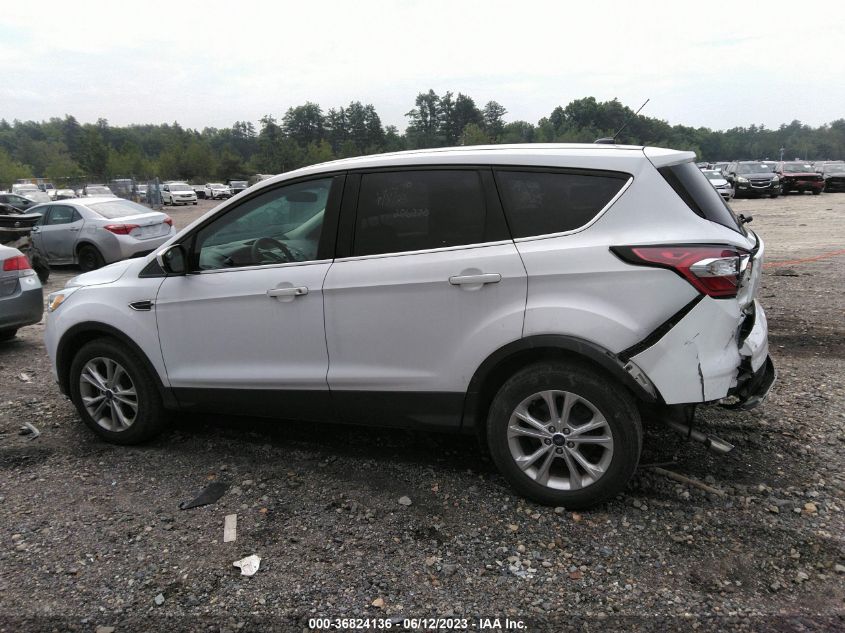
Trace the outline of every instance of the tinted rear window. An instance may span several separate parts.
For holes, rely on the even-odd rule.
[[[433,170],[429,171],[404,171],[363,174],[361,181],[353,248],[353,255],[364,255],[423,250],[484,242],[486,210],[484,197],[479,174],[473,170]]]
[[[701,217],[736,231],[742,233],[739,223],[731,210],[724,201],[720,195],[696,166],[692,162],[661,168],[658,171],[689,208]]]
[[[149,208],[140,205],[130,201],[121,199],[114,199],[114,200],[86,205],[86,206],[106,219],[114,219],[152,212]]]
[[[534,171],[496,170],[496,181],[513,238],[537,236],[575,230],[589,223],[607,205],[626,183],[630,176],[622,174],[590,174]]]

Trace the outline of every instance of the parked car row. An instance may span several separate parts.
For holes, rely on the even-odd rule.
[[[759,161],[739,160],[730,162],[698,163],[699,168],[706,173],[713,172],[721,173],[734,190],[735,197],[775,197],[795,192],[801,193],[808,192],[817,195],[825,192],[845,191],[845,161]],[[710,180],[718,177],[711,175]]]

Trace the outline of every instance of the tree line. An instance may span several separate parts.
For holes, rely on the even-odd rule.
[[[238,121],[228,128],[187,129],[178,124],[111,126],[106,119],[81,125],[72,115],[40,122],[0,119],[0,187],[7,187],[20,177],[46,177],[57,185],[132,177],[143,180],[155,177],[192,181],[244,179],[255,173],[278,173],[333,159],[391,151],[459,145],[550,142],[592,142],[598,138],[611,136],[628,121],[617,142],[652,145],[694,151],[700,160],[713,161],[740,158],[754,159],[777,158],[783,150],[786,159],[845,159],[845,118],[813,128],[796,120],[773,129],[754,125],[721,131],[675,124],[635,113],[617,100],[600,102],[589,96],[558,107],[535,123],[506,120],[507,108],[492,100],[480,107],[468,94],[447,92],[441,96],[431,90],[417,95],[413,107],[406,114],[407,126],[403,133],[393,125],[384,125],[373,105],[356,102],[326,110],[312,101],[290,108],[280,117],[265,115],[258,126],[246,121]]]

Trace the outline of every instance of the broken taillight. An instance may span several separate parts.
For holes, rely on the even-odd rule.
[[[741,281],[750,257],[746,251],[733,246],[711,245],[649,245],[647,246],[623,246],[611,247],[612,251],[626,262],[637,265],[665,268],[673,271],[685,279],[700,292],[714,298],[736,298]]]

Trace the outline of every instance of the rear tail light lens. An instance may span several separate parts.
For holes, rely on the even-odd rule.
[[[16,271],[21,272],[28,271],[32,271],[30,263],[26,256],[22,255],[19,255],[8,258],[3,261],[3,272],[12,272]]]
[[[168,225],[172,227],[173,225],[173,220],[171,217],[167,216],[164,220],[163,222]]]
[[[714,298],[731,298],[736,297],[744,274],[751,258],[746,251],[732,246],[704,245],[666,245],[664,246],[634,246],[612,247],[612,251],[623,260],[631,264],[664,268],[671,270],[685,279],[700,292]]]
[[[105,226],[105,230],[109,231],[117,235],[129,235],[131,231],[139,227],[139,225],[131,224],[110,224]]]

